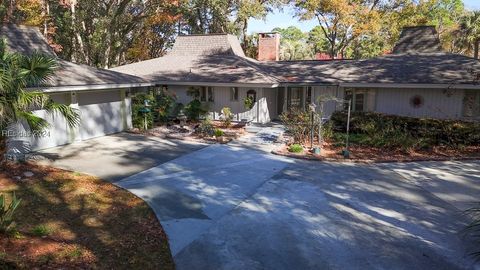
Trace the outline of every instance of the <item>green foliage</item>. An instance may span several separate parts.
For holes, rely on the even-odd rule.
[[[132,97],[132,125],[136,128],[143,129],[145,121],[145,115],[147,119],[147,127],[152,129],[154,122],[155,118],[154,114],[154,110],[157,106],[156,102],[156,98],[151,94],[143,93],[138,93]],[[141,111],[145,108],[145,100],[147,100],[150,106],[150,112],[145,112]]]
[[[39,86],[47,81],[53,74],[57,68],[57,64],[55,59],[49,56],[35,53],[30,56],[23,55],[6,51],[5,40],[0,40],[0,64],[2,68],[0,72],[0,130],[18,121],[25,121],[32,131],[38,131],[48,127],[48,123],[42,118],[33,113],[33,110],[43,109],[52,114],[59,114],[65,117],[69,126],[72,127],[78,125],[80,117],[77,111],[71,107],[64,104],[59,104],[52,101],[47,94],[37,91],[26,91],[25,89]]]
[[[446,146],[454,148],[458,148],[463,146],[476,145],[480,144],[480,123],[450,120],[428,119],[420,119],[416,118],[382,114],[369,112],[353,112],[351,116],[350,131],[352,133],[351,142],[363,145],[378,147],[386,147],[410,149],[416,149],[429,148],[435,146]],[[346,128],[347,116],[345,112],[335,112],[331,118],[334,131],[338,133],[346,133]],[[359,136],[357,141],[355,136]]]
[[[8,205],[6,201],[6,197],[4,194],[0,195],[0,232],[4,233],[8,231],[11,226],[13,225],[14,219],[15,210],[17,209],[21,202],[21,199],[17,199],[15,193],[13,193],[11,202]]]
[[[215,135],[215,129],[210,119],[208,118],[206,118],[206,119],[202,121],[195,131],[199,134],[203,136],[207,136],[210,137]]]
[[[155,106],[153,109],[154,113],[154,117],[157,122],[167,122],[169,117],[173,112],[174,114],[177,108],[179,112],[179,109],[175,103],[175,99],[176,100],[174,95],[164,90],[162,90],[157,94],[155,96]]]
[[[32,227],[31,233],[36,236],[41,237],[46,236],[52,233],[52,231],[48,226],[41,224],[43,225],[38,225],[33,228]]]
[[[202,104],[198,99],[194,99],[185,106],[185,112],[188,119],[193,121],[197,121],[202,117],[206,115],[208,111]]]
[[[223,131],[219,129],[215,129],[214,134],[215,137],[220,137],[224,135],[224,132]]]
[[[221,109],[222,114],[222,118],[223,126],[228,128],[229,127],[230,127],[232,121],[234,116],[229,107],[225,107]]]
[[[272,32],[276,32],[280,33],[282,40],[285,41],[289,40],[290,41],[298,41],[303,40],[307,38],[307,35],[301,31],[302,30],[295,26],[290,26],[286,28],[275,27],[277,28],[272,29]]]
[[[304,111],[300,109],[292,109],[292,110],[285,112],[280,115],[280,119],[285,127],[287,133],[291,135],[296,143],[302,143],[306,141],[310,133],[311,126],[311,122],[310,113]]]
[[[244,101],[244,108],[248,110],[252,109],[254,105],[254,101],[252,97],[245,97],[243,101]]]
[[[299,144],[293,144],[289,146],[288,151],[294,153],[299,153],[303,152],[303,146]]]

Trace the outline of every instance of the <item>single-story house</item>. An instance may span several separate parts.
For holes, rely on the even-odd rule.
[[[302,61],[278,61],[280,35],[273,33],[264,33],[259,35],[259,61],[246,57],[237,38],[231,35],[223,34],[193,35],[179,36],[170,52],[166,56],[117,67],[111,70],[139,77],[158,86],[162,86],[176,94],[178,102],[186,104],[193,98],[186,94],[190,88],[197,88],[201,94],[201,101],[208,105],[214,118],[218,118],[223,107],[230,107],[234,113],[236,120],[248,119],[257,122],[264,123],[277,118],[281,113],[294,107],[305,108],[311,102],[319,103],[320,97],[334,97],[338,100],[352,100],[352,111],[372,111],[389,114],[447,119],[461,119],[480,120],[480,61],[466,56],[443,52],[435,28],[430,26],[406,27],[391,54],[364,60],[324,60]],[[324,114],[327,118],[333,111],[345,109],[345,104],[337,101],[324,102]],[[246,109],[243,100],[248,96],[256,100],[252,109]]]
[[[84,140],[126,130],[132,127],[131,112],[131,92],[133,88],[151,86],[152,84],[139,77],[104,69],[99,69],[73,63],[57,58],[58,67],[54,74],[46,84],[30,89],[43,91],[49,95],[51,99],[57,102],[70,105],[78,110],[81,117],[79,126],[71,130],[61,115],[49,114],[42,110],[35,111],[36,114],[47,120],[50,124],[49,130],[31,137],[25,124],[19,123],[9,129],[7,134],[8,138],[9,154],[13,156],[31,151],[67,144],[75,141]],[[1,27],[0,34],[5,40],[9,50],[29,55],[36,51],[56,58],[56,55],[37,28],[7,24]]]

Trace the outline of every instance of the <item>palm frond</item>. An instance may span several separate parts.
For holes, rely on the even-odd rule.
[[[25,110],[31,110],[42,109],[48,101],[48,96],[45,94],[41,92],[35,91],[23,91],[18,95],[17,96],[17,105]]]
[[[18,110],[17,115],[19,121],[25,121],[28,125],[31,131],[41,131],[45,129],[49,126],[49,123],[44,119],[38,116],[31,112],[19,111]]]
[[[24,79],[27,86],[37,86],[41,84],[47,82],[54,73],[57,67],[56,59],[47,55],[35,52],[30,56],[22,56],[20,60],[20,74]]]
[[[44,107],[45,110],[50,113],[55,117],[56,114],[59,114],[63,116],[66,120],[69,127],[74,127],[79,125],[80,123],[80,116],[77,109],[76,109],[64,104],[60,104],[52,101],[49,101]]]

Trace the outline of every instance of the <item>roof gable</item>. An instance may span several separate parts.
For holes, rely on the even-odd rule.
[[[22,54],[30,55],[34,52],[37,51],[47,55],[56,56],[52,49],[48,43],[36,27],[15,25],[13,24],[4,24],[0,29],[0,36],[6,40],[6,44],[8,49]]]
[[[1,26],[0,31],[0,36],[6,39],[7,49],[11,51],[26,55],[30,55],[35,52],[39,52],[57,58],[58,67],[53,75],[42,87],[70,87],[74,88],[95,85],[125,85],[142,83],[146,82],[142,78],[109,70],[97,68],[85,65],[78,64],[59,59],[57,57],[52,49],[37,27],[24,26],[12,24],[6,24]]]
[[[199,56],[204,55],[233,55],[244,56],[244,53],[237,38],[234,36],[227,34],[210,34],[206,35],[184,35],[178,36],[171,51],[167,54],[172,55],[184,56],[191,55]]]
[[[400,37],[393,50],[393,54],[410,53],[435,53],[442,52],[442,50],[438,34],[434,26],[417,26],[413,27],[405,27],[402,31]]]

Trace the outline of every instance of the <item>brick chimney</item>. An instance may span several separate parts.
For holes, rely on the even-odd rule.
[[[278,33],[259,33],[258,48],[258,58],[256,58],[260,61],[278,61],[279,59],[280,47],[280,34]]]

